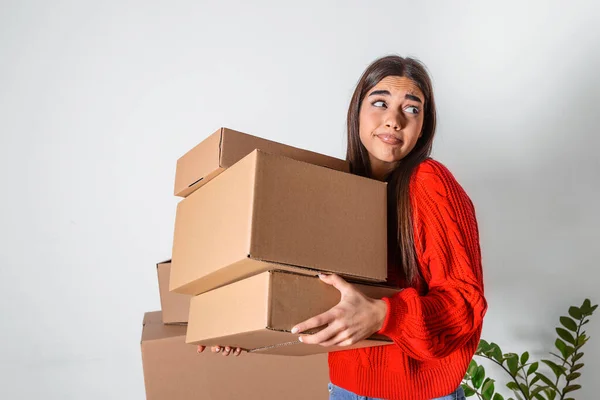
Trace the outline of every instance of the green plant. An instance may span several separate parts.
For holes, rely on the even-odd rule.
[[[541,362],[548,366],[555,376],[551,378],[538,370],[539,362],[531,362],[527,351],[522,354],[510,353],[503,353],[498,345],[481,340],[475,355],[487,359],[501,367],[512,378],[506,385],[514,394],[515,398],[509,396],[508,400],[573,400],[572,393],[582,387],[574,382],[582,375],[580,371],[584,365],[581,359],[584,354],[581,349],[590,338],[582,328],[599,305],[591,305],[590,299],[586,299],[580,307],[572,306],[568,312],[569,316],[560,316],[560,326],[556,328],[557,338],[555,342],[555,346],[560,354],[549,353],[558,360],[541,359]],[[483,366],[472,360],[461,384],[467,397],[476,396],[483,400],[504,400],[504,396],[494,390],[495,380],[485,376],[486,372]]]

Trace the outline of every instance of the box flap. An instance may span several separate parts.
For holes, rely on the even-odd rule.
[[[180,336],[185,336],[186,332],[186,327],[177,325],[164,325],[162,322],[162,311],[156,311],[154,312],[147,312],[144,316],[142,334],[142,343],[150,341],[170,338]]]
[[[390,345],[394,343],[390,340],[385,340],[367,339],[350,346],[340,347],[342,346],[323,347],[319,345],[311,345],[302,343],[298,341],[294,341],[282,342],[279,344],[269,346],[252,348],[248,353],[255,354],[284,355],[289,356],[301,356],[356,349],[368,347]],[[292,334],[286,333],[288,337]]]
[[[226,128],[222,128],[223,135],[222,136],[220,166],[226,168],[230,167],[238,161],[256,149],[269,153],[276,154],[320,166],[325,167],[344,172],[349,172],[349,164],[347,161],[307,150],[298,148],[237,131]]]
[[[179,158],[177,162],[174,192],[175,196],[185,196],[193,191],[195,186],[210,173],[218,169],[220,160],[220,146],[221,142],[222,128],[220,128],[196,146]]]

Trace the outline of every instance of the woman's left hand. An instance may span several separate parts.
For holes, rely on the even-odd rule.
[[[326,324],[328,326],[315,334],[302,336],[298,339],[305,344],[318,344],[325,347],[332,346],[349,346],[367,338],[381,329],[387,313],[387,307],[384,301],[367,297],[359,291],[352,285],[336,274],[326,275],[320,274],[320,279],[324,282],[335,287],[341,294],[341,300],[336,306],[323,313],[298,324],[292,329],[292,333],[303,332]]]

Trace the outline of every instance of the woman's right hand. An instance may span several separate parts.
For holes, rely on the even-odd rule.
[[[233,355],[238,356],[241,354],[242,350],[241,348],[233,348],[229,346],[212,346],[210,350],[214,353],[220,353],[224,356],[228,356],[231,354],[235,354]],[[199,353],[203,352],[205,350],[206,346],[199,345],[197,351]]]

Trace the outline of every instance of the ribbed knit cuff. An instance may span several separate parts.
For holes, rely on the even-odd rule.
[[[386,303],[387,309],[386,316],[383,323],[382,328],[376,333],[392,338],[399,335],[398,329],[401,325],[401,321],[406,312],[406,308],[403,302],[399,301],[392,301],[392,299],[388,297],[383,297],[382,300]]]

